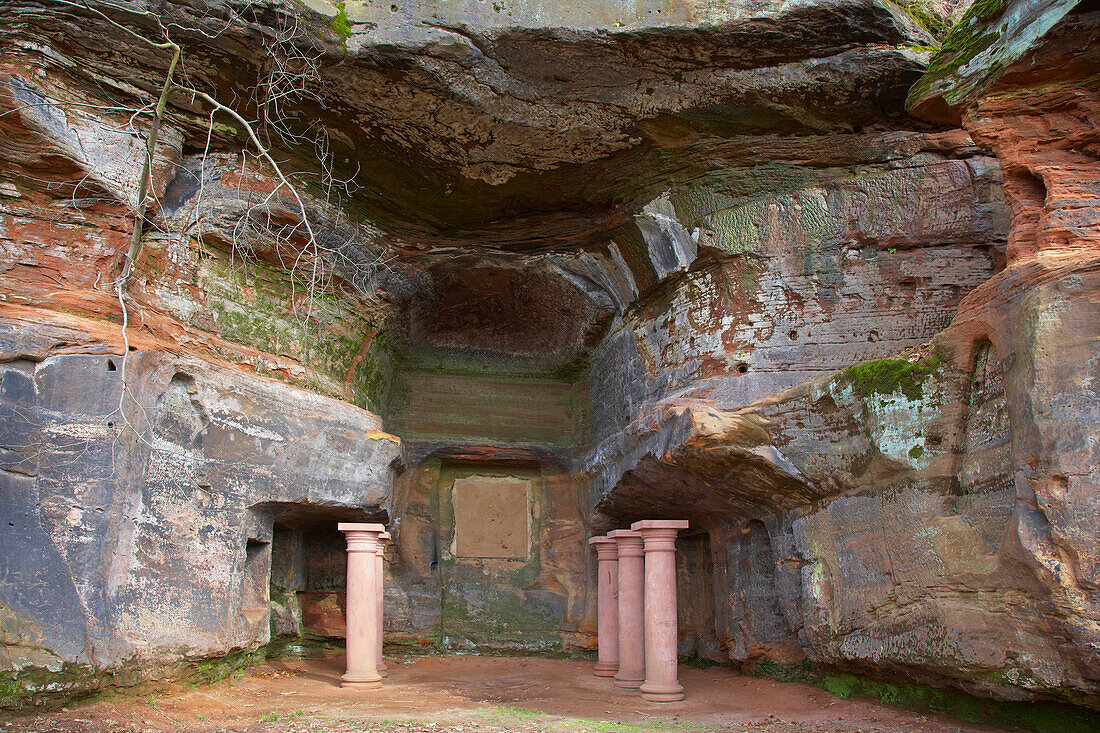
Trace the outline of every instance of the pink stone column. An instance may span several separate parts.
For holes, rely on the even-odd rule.
[[[688,527],[687,520],[645,520],[632,524],[632,530],[639,533],[644,541],[645,607],[645,681],[640,688],[641,697],[652,702],[672,702],[684,699],[683,688],[678,682],[678,653],[677,589],[675,543],[677,532]]]
[[[644,583],[643,538],[640,533],[629,530],[615,530],[606,535],[616,541],[619,574],[618,621],[618,638],[619,666],[614,678],[614,686],[625,689],[638,689],[645,679],[644,610],[643,596]]]
[[[595,547],[597,555],[598,593],[598,660],[594,668],[594,675],[602,677],[612,677],[619,669],[618,614],[618,578],[617,541],[609,537],[594,537],[589,540],[589,544]]]
[[[374,594],[379,535],[386,529],[380,524],[354,523],[338,523],[338,529],[346,535],[348,559],[345,618],[346,622],[346,662],[347,670],[342,677],[342,687],[377,689],[381,687],[381,677],[377,670],[377,607]]]
[[[378,552],[376,554],[376,571],[375,594],[377,610],[377,671],[383,677],[387,677],[388,673],[383,658],[384,628],[384,557],[385,549],[391,538],[389,532],[382,532],[379,536]]]

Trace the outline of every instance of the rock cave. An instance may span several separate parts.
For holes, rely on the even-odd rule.
[[[644,520],[687,520],[676,541],[677,656],[726,679],[816,684],[838,699],[863,696],[976,724],[1100,731],[1100,5],[1094,0],[588,0],[571,4],[531,0],[5,0],[0,46],[0,708],[19,730],[121,731],[54,715],[83,699],[219,678],[262,659],[340,653],[348,607],[344,522],[384,526],[393,537],[383,556],[386,661],[451,654],[536,665],[567,658],[591,681],[598,643],[596,538]],[[856,730],[838,721],[776,730]]]

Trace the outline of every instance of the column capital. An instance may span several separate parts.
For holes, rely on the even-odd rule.
[[[384,525],[373,523],[352,523],[340,522],[337,529],[346,535],[347,545],[347,552],[377,553],[381,548],[380,535],[386,531]]]
[[[643,557],[643,538],[641,533],[630,530],[615,530],[606,535],[616,541],[617,556],[620,558],[633,557]]]
[[[358,531],[373,532],[379,534],[386,533],[385,524],[377,523],[338,522],[338,530],[342,532]]]
[[[597,555],[597,559],[601,561],[607,561],[616,560],[618,556],[617,544],[615,539],[607,536],[595,537],[589,539],[588,544],[595,547]]]
[[[677,533],[681,530],[688,528],[689,524],[687,520],[642,520],[632,524],[632,530],[643,536],[645,552],[674,551]]]
[[[688,520],[655,520],[651,519],[634,522],[631,526],[631,531],[639,531],[659,529],[665,529],[678,531],[689,528],[689,524]]]

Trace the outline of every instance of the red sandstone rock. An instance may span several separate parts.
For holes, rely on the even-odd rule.
[[[980,61],[922,88],[913,110],[965,128],[930,132],[903,113],[901,100],[923,67],[924,32],[883,3],[843,0],[815,5],[680,3],[661,19],[584,2],[568,9],[565,26],[479,9],[443,9],[459,31],[420,22],[418,8],[349,8],[351,35],[336,44],[327,19],[283,5],[303,21],[289,41],[259,18],[224,21],[218,9],[167,3],[185,48],[187,80],[223,99],[255,99],[256,80],[292,46],[318,62],[307,97],[287,102],[293,118],[325,125],[333,169],[322,171],[311,144],[260,131],[301,191],[306,216],[269,165],[241,152],[241,131],[184,93],[173,96],[153,167],[153,206],[127,302],[127,352],[113,283],[129,243],[145,120],[116,107],[144,105],[163,81],[164,59],[91,12],[13,4],[0,36],[0,353],[5,540],[0,546],[16,637],[0,653],[3,669],[81,664],[97,670],[226,652],[267,641],[269,602],[282,590],[289,627],[340,636],[343,549],[336,522],[393,519],[395,548],[385,607],[392,638],[468,649],[593,647],[596,575],[585,563],[585,537],[648,516],[686,516],[697,531],[680,540],[681,652],[741,663],[811,661],[1011,697],[1046,695],[1095,706],[1098,686],[1097,328],[1100,323],[1100,201],[1096,11],[1010,2],[1011,28]],[[464,557],[461,537],[485,519],[452,499],[461,484],[524,486],[491,513],[529,531],[500,557]],[[640,586],[626,575],[633,596],[623,657],[639,650]],[[637,687],[644,675],[634,653],[619,681]],[[152,26],[111,8],[141,33]]]

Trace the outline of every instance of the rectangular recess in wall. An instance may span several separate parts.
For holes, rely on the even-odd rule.
[[[459,558],[513,559],[526,560],[529,552],[530,482],[515,477],[485,476],[475,475],[455,480],[452,490],[455,526],[455,555]]]

